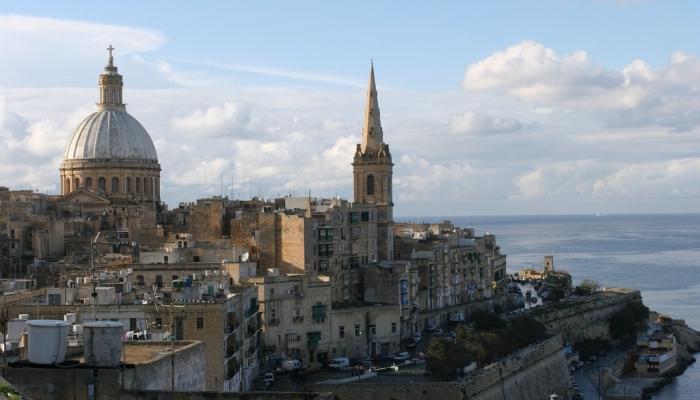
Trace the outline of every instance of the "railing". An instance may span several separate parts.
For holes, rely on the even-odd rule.
[[[294,316],[293,319],[293,323],[302,323],[304,319],[304,317],[302,316]]]
[[[268,319],[268,325],[272,326],[279,325],[280,323],[280,319],[278,318],[270,318],[272,319]]]

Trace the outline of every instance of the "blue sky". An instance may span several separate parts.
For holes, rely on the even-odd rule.
[[[2,142],[0,177],[6,185],[56,191],[62,149],[75,125],[94,107],[96,77],[104,63],[106,44],[117,47],[116,61],[126,81],[125,97],[131,113],[145,125],[155,142],[163,168],[163,192],[169,205],[219,192],[223,180],[229,194],[245,193],[243,182],[253,181],[254,192],[268,196],[309,190],[319,195],[350,196],[350,159],[359,135],[369,59],[375,59],[385,135],[393,150],[396,165],[397,215],[628,212],[699,212],[700,188],[700,81],[699,2],[601,1],[481,2],[344,2],[95,2],[0,2],[0,138]]]

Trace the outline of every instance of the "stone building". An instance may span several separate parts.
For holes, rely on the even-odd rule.
[[[395,224],[395,259],[412,261],[415,265],[419,288],[416,297],[416,306],[421,316],[416,321],[415,330],[419,330],[428,325],[442,324],[448,320],[451,313],[459,312],[466,316],[465,306],[472,303],[485,302],[489,308],[494,304],[500,304],[506,277],[506,255],[502,254],[493,234],[476,237],[472,229],[457,228],[447,221],[440,224]]]
[[[113,62],[112,49],[110,45],[108,62],[99,78],[99,100],[97,104],[97,110],[80,123],[69,140],[60,169],[61,183],[61,193],[65,195],[80,189],[95,192],[110,200],[123,199],[140,202],[160,202],[160,167],[154,145],[148,133],[138,121],[127,113],[122,94],[123,84],[122,78]]]

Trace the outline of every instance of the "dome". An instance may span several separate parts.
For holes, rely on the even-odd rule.
[[[117,108],[105,108],[92,114],[82,121],[72,135],[68,143],[64,156],[64,160],[83,159],[146,160],[157,162],[157,155],[155,147],[148,133],[140,123],[123,109]]]

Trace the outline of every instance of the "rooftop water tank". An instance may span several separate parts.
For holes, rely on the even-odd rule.
[[[67,337],[69,325],[66,321],[60,320],[29,320],[26,324],[28,328],[28,356],[29,362],[37,364],[55,364],[64,362],[67,344]]]
[[[85,363],[90,366],[99,367],[113,367],[118,366],[121,360],[122,352],[122,345],[123,324],[119,322],[109,321],[94,321],[83,323],[84,353]]]

